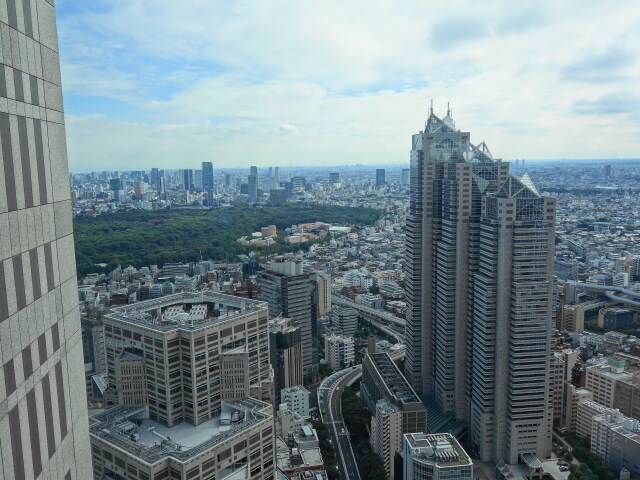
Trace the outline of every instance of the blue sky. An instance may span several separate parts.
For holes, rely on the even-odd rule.
[[[474,143],[486,140],[495,156],[505,158],[620,158],[640,156],[640,60],[639,3],[634,1],[488,2],[390,0],[381,2],[327,0],[323,2],[200,0],[56,0],[70,164],[71,171],[196,167],[206,160],[221,168],[255,165],[331,165],[408,162],[411,134],[422,129],[431,97],[437,113],[444,114],[450,101],[458,128],[471,131]]]

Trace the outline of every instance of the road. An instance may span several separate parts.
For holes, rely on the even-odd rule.
[[[342,414],[341,399],[342,393],[345,387],[354,383],[362,374],[362,367],[358,366],[351,369],[343,370],[326,379],[318,390],[319,406],[322,421],[329,429],[332,444],[338,460],[338,468],[341,478],[347,480],[361,480],[349,433],[346,428]]]
[[[362,375],[362,365],[348,368],[335,373],[323,380],[317,391],[318,403],[322,423],[328,426],[332,444],[338,460],[338,469],[343,480],[361,480],[350,436],[346,428],[342,414],[341,398],[345,387],[354,384]],[[405,350],[391,352],[390,356],[395,361],[405,357]]]
[[[332,304],[349,307],[356,309],[360,315],[367,320],[372,322],[374,326],[400,343],[404,343],[404,332],[406,321],[389,312],[383,310],[375,309],[358,304],[346,297],[334,292],[332,295]]]

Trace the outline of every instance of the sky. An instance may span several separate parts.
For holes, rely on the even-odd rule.
[[[496,159],[640,158],[640,1],[433,1],[255,0],[56,0],[70,171],[195,168],[203,161],[213,161],[215,168],[288,165],[408,164],[412,135],[423,129],[431,98],[437,115],[444,116],[449,102],[457,128],[471,132],[472,143],[486,141]]]

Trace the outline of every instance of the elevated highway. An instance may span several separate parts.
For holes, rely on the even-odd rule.
[[[405,320],[396,316],[389,312],[372,308],[358,304],[347,297],[336,293],[332,293],[332,304],[345,307],[350,307],[356,310],[365,320],[369,321],[377,328],[400,343],[404,343]]]

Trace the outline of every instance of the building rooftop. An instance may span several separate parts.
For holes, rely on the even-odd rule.
[[[404,403],[416,402],[420,403],[420,399],[407,381],[391,358],[387,352],[369,354],[369,356],[384,380],[387,386],[396,397],[400,399]]]
[[[197,426],[185,422],[171,427],[149,419],[148,407],[135,407],[119,406],[90,417],[90,434],[121,449],[147,463],[153,464],[169,456],[184,462],[264,420],[270,418],[269,412],[271,407],[267,404],[250,398],[223,402],[221,415]],[[231,421],[226,424],[229,417]]]
[[[413,452],[413,458],[422,460],[442,466],[451,466],[472,465],[471,459],[452,434],[426,434],[419,432],[405,434],[404,439],[408,446]]]
[[[201,292],[199,293],[181,293],[162,297],[113,308],[105,317],[160,331],[183,330],[194,330],[227,320],[233,317],[268,309],[264,302],[240,297],[211,292]]]

